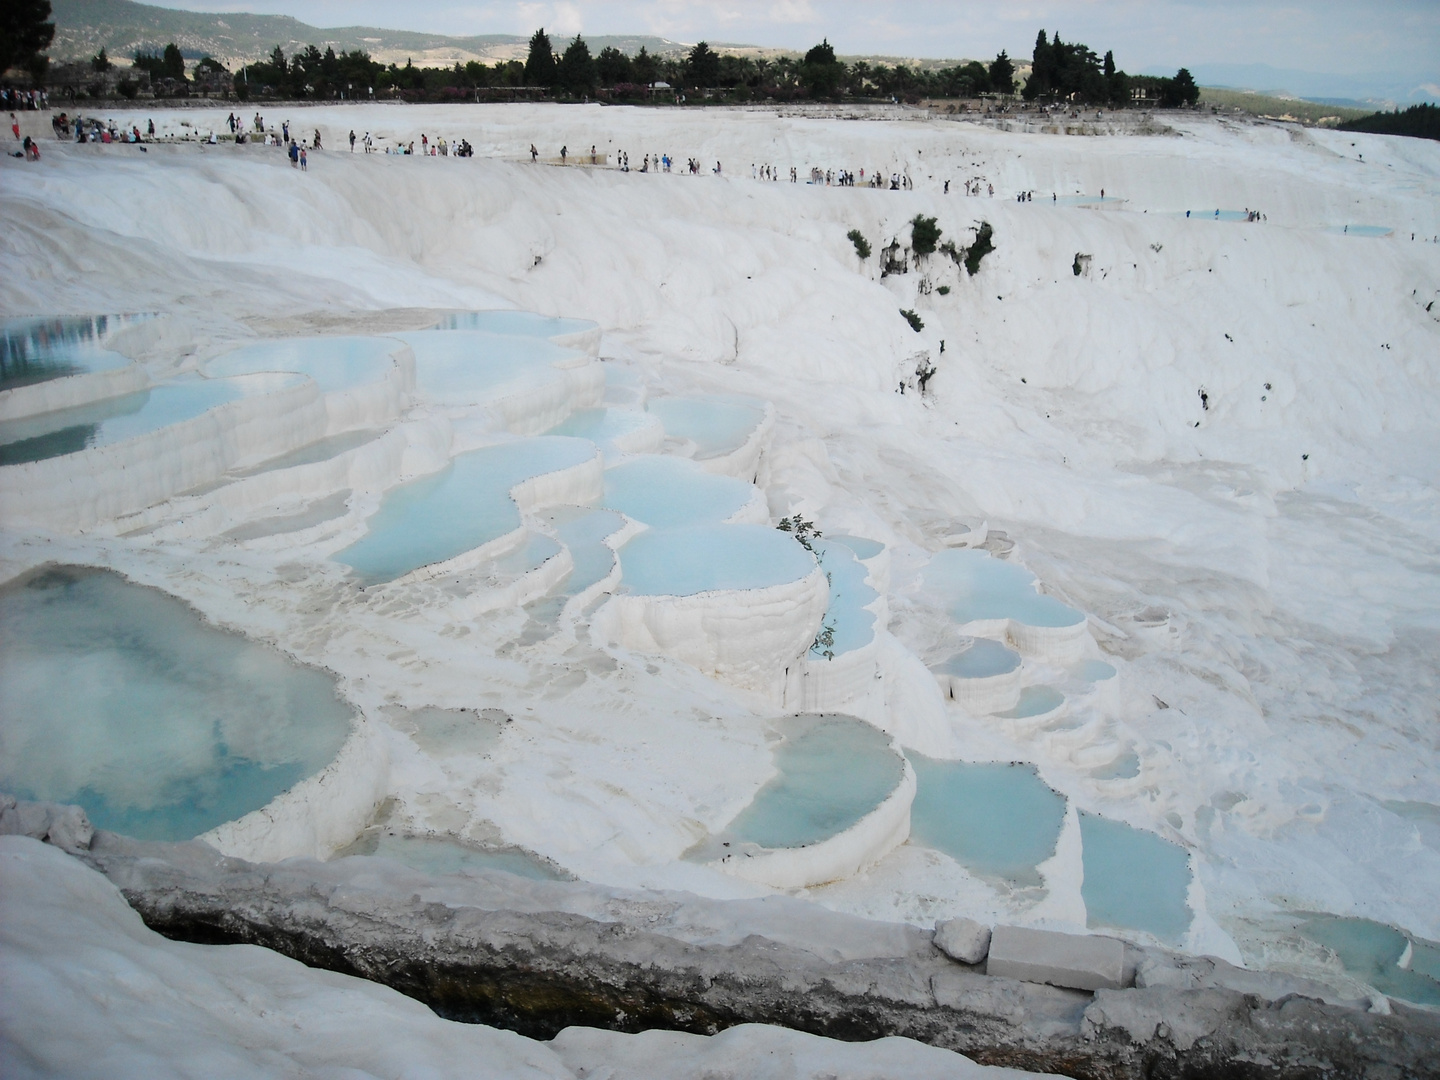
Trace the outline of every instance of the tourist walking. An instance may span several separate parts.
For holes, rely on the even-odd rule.
[[[349,133],[349,139],[350,151],[353,153],[357,139],[356,138],[356,134],[353,129]]]

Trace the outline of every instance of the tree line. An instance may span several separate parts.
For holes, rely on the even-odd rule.
[[[1390,112],[1383,111],[1338,125],[1340,130],[1371,133],[1399,135],[1440,140],[1440,106],[1430,103],[1422,103],[1408,107],[1402,111],[1398,108]]]

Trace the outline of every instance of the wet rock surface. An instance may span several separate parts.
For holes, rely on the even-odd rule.
[[[851,1041],[899,1035],[962,1052],[980,1062],[1090,1078],[1432,1077],[1440,1074],[1440,1015],[1395,1004],[1388,1015],[1289,993],[1274,999],[1219,986],[1154,985],[1089,993],[986,975],[939,952],[928,932],[828,913],[791,900],[713,901],[681,894],[615,890],[579,882],[533,882],[496,872],[432,878],[377,858],[254,864],[221,856],[203,844],[145,844],[100,831],[78,856],[110,878],[152,928],[179,941],[260,944],[314,966],[375,980],[426,1003],[442,1016],[550,1038],[572,1024],[630,1032],[653,1029],[711,1033],[743,1023],[767,1023]],[[816,914],[810,925],[795,916],[803,906]]]

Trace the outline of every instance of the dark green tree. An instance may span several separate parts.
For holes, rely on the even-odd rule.
[[[989,89],[993,92],[1003,94],[1013,94],[1015,87],[1015,71],[1013,63],[1005,50],[1001,50],[991,64],[988,73]]]
[[[550,40],[542,27],[535,32],[530,40],[528,54],[524,69],[525,84],[530,86],[551,87],[555,85],[557,73],[557,66]]]
[[[1173,93],[1179,104],[1192,105],[1198,103],[1199,89],[1191,73],[1185,68],[1180,68],[1173,80]]]
[[[644,45],[631,61],[632,75],[633,81],[639,84],[647,85],[656,81],[659,74],[659,67],[654,57],[649,53]]]
[[[918,215],[911,221],[912,231],[912,240],[911,247],[917,257],[925,257],[935,252],[940,241],[942,231],[938,226],[936,218]]]
[[[1116,73],[1116,68],[1113,56],[1113,51],[1107,51],[1104,56],[1103,67],[1103,75],[1107,80],[1113,77]]]
[[[109,60],[104,47],[91,59],[91,68],[96,72],[103,72],[111,69],[114,65]]]
[[[801,78],[806,87],[813,96],[826,98],[835,96],[844,80],[846,72],[844,64],[837,60],[832,46],[824,39],[821,43],[811,48],[806,54],[801,66]]]
[[[611,87],[619,84],[634,82],[631,59],[614,47],[608,46],[596,57],[596,72],[601,85]]]
[[[720,57],[709,47],[707,42],[701,40],[691,50],[686,61],[686,84],[696,87],[713,87],[719,85],[720,69]]]
[[[171,41],[165,48],[162,58],[161,78],[173,78],[180,82],[185,81],[185,68],[184,59],[177,45]]]
[[[593,92],[596,80],[596,65],[584,40],[577,34],[575,38],[567,47],[559,63],[558,76],[558,83],[567,92],[573,95],[586,94]]]
[[[0,73],[11,67],[22,67],[34,71],[37,60],[53,39],[55,28],[54,23],[50,21],[51,7],[49,0],[6,0],[0,7]]]

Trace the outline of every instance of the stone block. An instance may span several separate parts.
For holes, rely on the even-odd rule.
[[[1125,984],[1125,943],[1117,939],[1097,936],[1064,934],[1056,932],[999,925],[994,929],[989,950],[987,972],[991,975],[1084,990],[1119,989]]]
[[[985,958],[990,947],[991,931],[989,927],[968,918],[960,917],[936,923],[934,941],[935,946],[957,961],[973,965],[981,963]]]

